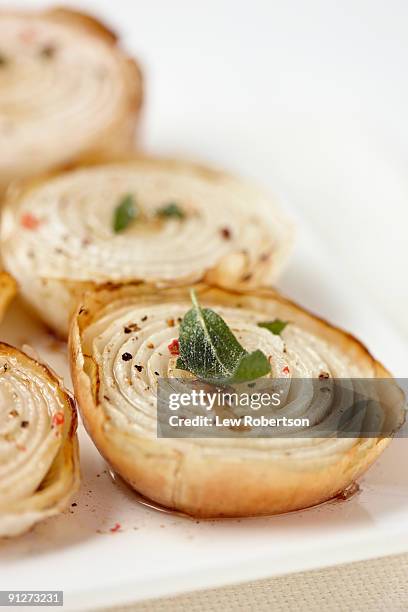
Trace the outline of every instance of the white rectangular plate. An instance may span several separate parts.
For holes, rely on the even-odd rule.
[[[83,483],[80,492],[73,501],[77,504],[62,515],[36,526],[31,533],[16,539],[0,542],[0,589],[64,589],[65,605],[71,609],[105,606],[275,575],[404,551],[408,551],[408,472],[405,468],[408,457],[407,440],[396,440],[361,482],[361,492],[346,502],[331,502],[309,510],[282,516],[257,519],[210,521],[198,521],[159,512],[141,505],[131,491],[111,480],[104,463],[85,433],[81,430],[80,435]],[[408,357],[407,348],[387,322],[379,317],[342,271],[339,263],[331,260],[314,235],[302,228],[293,262],[282,286],[285,292],[316,312],[356,333],[396,375],[403,376]],[[65,355],[65,345],[58,342],[17,303],[0,329],[0,338],[20,346],[28,343],[70,384]],[[118,522],[119,531],[110,532]]]

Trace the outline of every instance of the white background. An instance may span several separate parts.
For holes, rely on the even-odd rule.
[[[408,2],[404,0],[207,0],[203,2],[187,0],[66,0],[64,4],[86,9],[107,19],[122,36],[125,46],[139,57],[146,74],[145,144],[150,151],[180,154],[210,161],[260,181],[278,194],[289,208],[307,218],[349,272],[349,283],[360,285],[369,299],[378,302],[391,321],[408,332],[408,284],[406,279],[408,206],[408,85]],[[26,0],[16,6],[42,6],[48,3]]]

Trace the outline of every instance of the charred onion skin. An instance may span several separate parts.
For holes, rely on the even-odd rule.
[[[78,49],[84,44],[94,51],[92,62],[96,63],[97,49],[102,63],[101,54],[106,57],[105,67],[111,87],[117,90],[120,82],[121,92],[109,114],[98,119],[83,139],[80,133],[86,131],[87,120],[83,120],[78,116],[77,124],[67,128],[66,138],[62,137],[59,148],[53,141],[51,152],[43,153],[43,141],[40,145],[35,140],[30,144],[35,152],[31,157],[31,166],[22,155],[17,155],[14,166],[0,162],[0,190],[4,191],[11,181],[26,179],[53,169],[69,167],[74,164],[96,160],[106,160],[134,149],[140,121],[143,101],[143,78],[141,69],[138,63],[121,49],[118,36],[103,23],[91,15],[67,8],[51,8],[41,11],[0,10],[0,26],[11,19],[19,19],[21,34],[30,36],[32,29],[40,29],[43,34],[48,32],[50,45],[56,45],[56,52],[48,63],[53,62],[63,71],[67,66],[58,57],[59,32],[64,31],[68,34],[77,36],[73,44]],[[98,77],[86,75],[86,80],[76,83],[76,95],[71,106],[81,99],[82,88],[86,82],[92,82],[94,87],[98,87]],[[12,58],[8,61],[8,50],[3,39],[2,50],[6,57],[7,65],[2,71],[7,79],[14,69]],[[41,118],[43,137],[47,143],[47,132],[53,134],[46,116]],[[30,101],[20,112],[30,117],[31,109],[36,100],[35,90]],[[62,113],[73,110],[64,106],[65,94],[59,102],[58,112]],[[44,90],[53,88],[44,76]],[[41,84],[41,75],[33,84],[33,88]],[[71,140],[74,126],[79,137]],[[83,68],[79,61],[76,74]],[[64,82],[64,74],[59,81],[61,87]],[[62,118],[60,124],[60,130],[65,122]],[[85,93],[84,102],[89,103]],[[4,154],[8,153],[6,142]],[[96,108],[94,116],[101,110]],[[20,105],[18,88],[17,101]],[[47,101],[46,97],[43,103],[46,107]],[[26,47],[31,43],[28,39]]]
[[[134,155],[122,157],[110,163],[90,163],[74,167],[66,171],[49,173],[37,179],[15,184],[6,197],[1,230],[2,252],[6,268],[19,282],[23,296],[45,322],[61,337],[67,337],[69,316],[83,293],[107,282],[122,283],[137,281],[149,282],[162,286],[182,286],[202,281],[215,285],[246,288],[269,285],[275,281],[286,264],[293,242],[293,226],[274,203],[270,195],[252,184],[221,171],[188,161]],[[134,221],[121,233],[114,232],[112,221],[117,206],[125,194],[130,192],[144,211],[149,221]],[[173,201],[175,191],[180,193],[181,207],[186,206],[186,218],[180,221],[164,220],[157,217],[158,207]],[[33,228],[21,225],[26,215],[38,219],[38,225]],[[56,228],[65,229],[62,236]]]
[[[100,393],[101,385],[101,371],[93,352],[89,335],[84,347],[84,337],[103,314],[113,318],[117,308],[142,307],[148,316],[151,304],[189,303],[187,289],[174,288],[158,291],[154,287],[135,283],[120,287],[108,286],[86,294],[72,320],[69,345],[72,376],[82,417],[88,432],[99,450],[111,466],[131,486],[144,496],[165,507],[197,517],[231,517],[269,515],[303,509],[329,500],[345,490],[368,469],[389,443],[390,438],[354,438],[351,447],[330,457],[330,462],[322,459],[301,461],[289,452],[283,456],[259,451],[258,440],[253,441],[250,452],[230,453],[224,439],[215,445],[195,444],[194,440],[155,439],[153,435],[145,435],[118,426],[106,413]],[[360,365],[365,377],[389,378],[390,374],[356,338],[308,312],[272,290],[266,289],[241,292],[216,288],[198,284],[195,288],[200,304],[215,308],[237,305],[288,320],[332,346],[347,358]],[[104,328],[101,322],[98,333],[103,333]]]
[[[49,419],[49,424],[46,428],[47,443],[53,446],[49,454],[46,447],[40,456],[44,458],[38,464],[30,463],[32,457],[22,466],[40,483],[31,490],[30,482],[23,481],[20,485],[30,490],[28,494],[16,494],[15,489],[20,486],[18,479],[13,490],[7,489],[7,485],[0,478],[0,489],[6,487],[0,500],[0,538],[17,536],[27,531],[35,524],[64,510],[79,487],[80,476],[79,467],[79,456],[77,436],[77,414],[75,401],[63,387],[60,379],[48,368],[21,351],[5,343],[0,343],[0,363],[10,363],[9,367],[20,375],[19,382],[24,385],[25,390],[31,389],[30,385],[34,385],[38,394],[39,382],[56,398],[57,411],[48,415],[31,413],[32,419]],[[17,418],[15,404],[11,403],[2,407],[3,417]],[[21,425],[25,432],[30,431],[31,423],[22,421]],[[18,451],[24,454],[27,451],[22,444],[17,444]],[[41,402],[43,398],[33,397],[33,401]],[[7,465],[7,455],[3,455]],[[34,430],[31,436],[37,435]],[[3,428],[6,421],[2,420]],[[8,444],[14,444],[9,439]],[[32,379],[27,378],[31,373]],[[33,457],[37,456],[33,450]],[[7,371],[2,375],[7,376]],[[48,468],[43,467],[47,464]]]

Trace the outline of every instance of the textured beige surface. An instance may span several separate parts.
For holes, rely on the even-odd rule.
[[[176,597],[148,601],[119,608],[110,608],[108,612],[209,612],[221,610],[225,612],[242,611],[305,612],[381,612],[408,611],[408,554],[394,556],[301,573],[234,586],[192,593]]]

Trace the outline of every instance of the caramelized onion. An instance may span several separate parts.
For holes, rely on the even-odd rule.
[[[97,447],[116,471],[141,494],[162,505],[197,516],[238,516],[270,514],[304,508],[332,498],[351,485],[371,464],[387,445],[390,439],[381,432],[371,438],[362,431],[349,437],[330,435],[316,436],[314,429],[320,424],[330,425],[330,407],[327,401],[313,404],[308,396],[307,379],[318,379],[322,372],[330,379],[344,379],[344,385],[351,389],[356,379],[389,378],[389,374],[355,338],[314,316],[271,290],[232,292],[200,285],[195,288],[201,305],[212,308],[223,317],[236,337],[247,351],[261,350],[269,357],[271,365],[270,381],[284,377],[289,386],[300,380],[304,382],[297,397],[286,407],[288,416],[308,416],[311,427],[300,436],[254,438],[241,431],[230,437],[157,438],[157,388],[159,379],[186,376],[176,366],[176,358],[170,349],[178,335],[178,323],[190,307],[188,290],[180,288],[158,290],[147,285],[129,285],[119,288],[106,288],[86,295],[73,321],[70,339],[72,371],[76,393],[85,424]],[[396,403],[385,402],[383,420],[391,419],[400,426],[403,415],[398,394]],[[256,323],[276,318],[290,322],[280,335],[274,335]]]
[[[64,389],[55,375],[44,366],[17,349],[1,342],[0,347],[0,537],[17,535],[27,530],[38,521],[56,514],[65,508],[79,484],[79,466],[76,433],[77,419],[74,401]]]
[[[38,12],[0,11],[0,188],[12,180],[32,176],[58,166],[83,159],[105,158],[115,153],[130,149],[132,145],[142,97],[141,75],[138,66],[119,49],[115,36],[102,24],[89,16],[69,10],[56,9]]]
[[[20,283],[23,294],[48,324],[61,334],[66,334],[69,314],[82,291],[97,284],[138,280],[153,282],[160,286],[180,285],[205,279],[218,285],[251,287],[269,283],[276,279],[291,246],[291,226],[267,196],[256,188],[226,174],[184,162],[156,159],[134,158],[122,162],[78,168],[23,188],[8,198],[2,224],[2,248],[5,265]],[[122,231],[115,231],[115,216],[124,199],[131,197],[134,218],[128,220]],[[160,211],[171,204],[181,216],[163,216]]]

